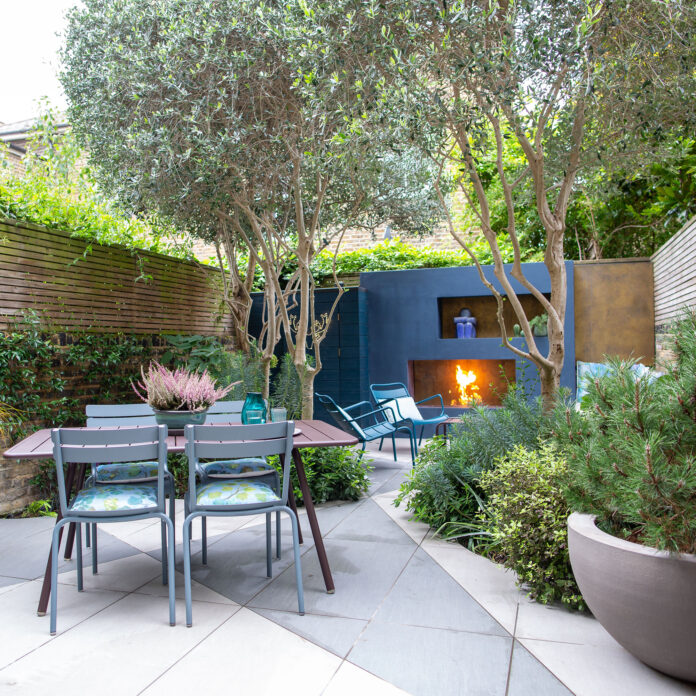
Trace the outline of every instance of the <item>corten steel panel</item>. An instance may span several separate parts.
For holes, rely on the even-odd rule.
[[[493,295],[487,296],[451,297],[438,297],[441,325],[441,339],[456,339],[456,331],[454,320],[463,308],[468,308],[477,320],[476,332],[478,338],[488,338],[501,337],[501,333],[497,315],[497,303]],[[529,320],[545,312],[537,298],[530,295],[520,295],[519,299]],[[508,336],[513,336],[513,326],[519,322],[510,303],[505,300],[503,315]]]
[[[621,358],[641,358],[641,362],[652,366],[655,356],[653,282],[652,264],[649,259],[634,259],[575,263],[575,351],[577,360],[589,362],[602,362],[606,356],[617,356]]]
[[[412,379],[412,390],[415,400],[424,399],[435,394],[441,394],[446,406],[463,407],[473,405],[461,403],[456,380],[457,365],[465,372],[473,371],[476,375],[475,384],[479,391],[468,393],[477,395],[480,404],[490,406],[500,406],[502,398],[507,391],[509,383],[515,383],[516,379],[515,359],[483,360],[423,360],[411,361]]]

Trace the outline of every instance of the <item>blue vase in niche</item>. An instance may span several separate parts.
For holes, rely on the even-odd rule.
[[[476,326],[477,322],[476,318],[471,315],[471,311],[467,308],[463,308],[460,312],[459,316],[454,317],[457,339],[476,338]]]
[[[241,413],[241,419],[243,424],[260,424],[266,422],[266,404],[261,393],[255,392],[248,392]]]

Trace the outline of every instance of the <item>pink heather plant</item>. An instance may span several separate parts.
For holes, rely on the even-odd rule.
[[[193,372],[180,367],[173,371],[154,361],[149,364],[147,373],[141,368],[142,381],[137,382],[137,386],[131,383],[134,390],[141,400],[147,403],[155,410],[170,410],[203,411],[230,392],[235,384],[216,390],[216,383],[206,370],[202,373]]]

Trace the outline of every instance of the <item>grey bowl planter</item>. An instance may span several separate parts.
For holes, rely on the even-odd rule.
[[[207,410],[194,412],[178,410],[179,411],[172,410],[162,411],[153,409],[154,411],[157,424],[162,425],[166,425],[171,429],[182,429],[187,425],[200,425],[204,423],[207,416]]]
[[[676,555],[619,539],[605,533],[596,527],[594,516],[574,513],[568,518],[568,536],[571,565],[580,590],[591,611],[606,630],[626,649],[643,662],[660,671],[683,680],[696,681],[696,555],[684,554]]]

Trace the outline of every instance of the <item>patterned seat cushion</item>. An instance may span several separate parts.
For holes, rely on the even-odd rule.
[[[107,464],[97,465],[96,481],[99,483],[125,481],[133,482],[156,479],[158,472],[158,461],[146,461],[142,462]]]
[[[201,467],[209,477],[241,478],[249,478],[255,476],[263,476],[276,471],[274,467],[261,458],[245,459],[219,460],[205,463],[201,463]]]
[[[237,481],[215,481],[200,487],[197,492],[197,504],[203,506],[213,506],[217,505],[226,506],[259,503],[267,503],[280,501],[280,499],[267,484],[259,482]]]
[[[157,489],[155,485],[118,485],[106,484],[83,489],[78,493],[71,507],[71,511],[90,512],[100,512],[157,508]]]

